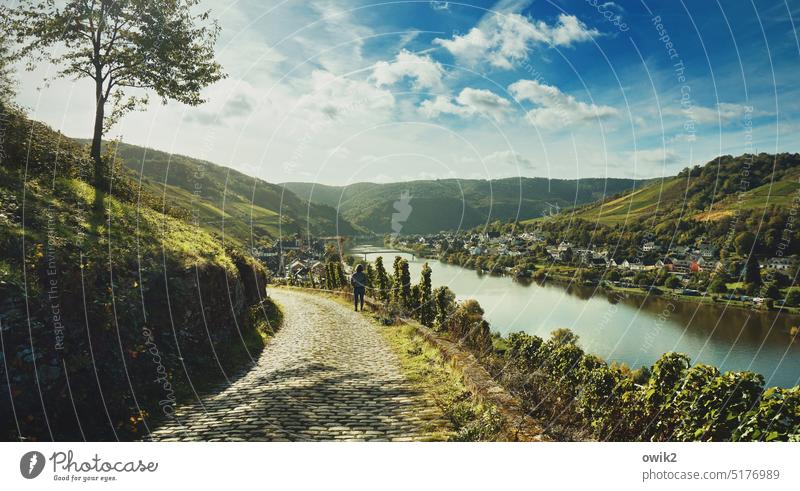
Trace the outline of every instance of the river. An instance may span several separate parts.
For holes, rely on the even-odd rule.
[[[485,274],[432,259],[413,258],[410,254],[399,252],[369,253],[376,250],[387,251],[383,246],[359,245],[349,250],[347,254],[366,256],[370,262],[381,256],[389,274],[396,254],[409,260],[412,282],[418,282],[423,263],[428,262],[432,269],[432,283],[434,287],[446,285],[454,292],[459,300],[473,298],[479,301],[493,330],[502,334],[521,331],[546,338],[556,328],[568,328],[581,337],[579,343],[586,352],[598,355],[609,361],[623,362],[634,368],[644,365],[652,365],[664,352],[675,351],[688,354],[694,363],[704,363],[717,366],[721,370],[752,371],[763,374],[767,385],[790,387],[800,383],[800,342],[791,343],[790,326],[800,324],[800,317],[763,311],[754,311],[726,306],[722,303],[713,305],[682,302],[654,296],[631,296],[614,301],[606,294],[589,287],[515,282],[512,278]]]

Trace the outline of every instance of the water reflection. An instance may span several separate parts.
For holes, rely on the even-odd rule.
[[[458,299],[475,298],[480,302],[493,329],[503,334],[515,331],[523,331],[545,337],[556,328],[567,327],[579,335],[584,349],[610,360],[624,362],[633,367],[652,364],[665,351],[679,351],[687,353],[693,361],[716,365],[722,370],[751,370],[763,374],[769,385],[794,386],[800,382],[800,343],[790,343],[790,326],[800,324],[800,318],[775,312],[755,311],[726,307],[724,303],[702,305],[671,300],[665,296],[631,295],[578,285],[565,286],[511,278],[482,273],[428,259],[433,270],[432,281],[434,287],[446,285],[454,291]],[[383,256],[385,264],[389,269],[396,254],[409,260],[412,280],[417,282],[425,260],[402,253],[368,254],[367,259],[373,261],[378,256]],[[352,250],[363,253],[370,247],[360,246]]]

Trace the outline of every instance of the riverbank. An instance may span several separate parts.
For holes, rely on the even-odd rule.
[[[474,270],[430,259],[414,258],[402,251],[387,251],[383,244],[364,245],[354,248],[355,255],[373,262],[382,255],[384,265],[391,265],[398,254],[408,261],[411,281],[417,283],[426,261],[432,269],[432,288],[447,286],[461,303],[473,299],[479,302],[493,331],[504,337],[519,331],[545,338],[554,329],[568,328],[581,337],[581,344],[587,351],[614,363],[625,364],[633,369],[654,364],[663,353],[672,351],[686,353],[694,362],[717,366],[722,371],[752,371],[763,374],[767,386],[793,387],[800,382],[800,342],[792,342],[797,337],[791,327],[800,324],[797,317],[773,311],[733,307],[724,302],[714,302],[707,298],[701,303],[673,298],[669,291],[648,295],[638,287],[621,286],[611,289],[582,285],[572,278],[550,278],[542,283],[531,280],[512,281],[510,277],[479,273]]]
[[[461,302],[440,298],[435,289],[433,296],[428,298],[435,306],[435,320],[414,331],[430,334],[424,338],[444,353],[452,349],[476,360],[472,368],[489,374],[490,385],[496,382],[520,401],[522,413],[547,423],[542,432],[558,441],[595,439],[602,441],[789,441],[796,439],[800,401],[800,388],[764,387],[764,377],[751,371],[728,371],[723,373],[713,366],[693,363],[691,358],[684,353],[664,352],[652,366],[633,371],[624,366],[606,361],[585,351],[578,345],[579,337],[567,329],[556,329],[547,339],[523,333],[514,333],[504,337],[491,334],[481,306],[474,299]],[[375,327],[400,338],[399,356],[416,355],[420,347],[406,344],[408,332],[398,331],[398,325],[387,327],[385,320],[412,318],[424,323],[423,310],[398,297],[393,297],[392,307],[384,310],[381,304],[370,303],[378,308],[378,323]],[[346,287],[336,293],[342,303],[349,307],[350,294]],[[414,366],[424,369],[425,362]]]
[[[548,263],[534,263],[534,269],[530,275],[520,276],[507,271],[488,271],[456,262],[449,261],[432,251],[422,248],[413,248],[397,244],[389,241],[386,245],[399,251],[411,254],[424,259],[432,259],[482,273],[511,278],[516,281],[529,281],[548,282],[564,286],[578,285],[584,287],[590,287],[642,298],[655,295],[675,301],[689,304],[714,305],[723,305],[727,308],[739,309],[744,311],[774,312],[784,315],[798,316],[797,322],[800,326],[800,307],[780,306],[769,308],[766,302],[759,305],[754,302],[728,298],[721,294],[707,294],[703,292],[682,293],[685,288],[673,289],[667,288],[662,285],[635,286],[629,287],[616,284],[620,282],[600,281],[580,281],[580,270],[585,269],[576,266]],[[740,283],[730,283],[726,286],[732,292]],[[781,294],[785,299],[788,289],[781,289]]]

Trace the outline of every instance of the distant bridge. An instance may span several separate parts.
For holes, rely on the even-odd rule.
[[[401,253],[405,254],[409,254],[412,256],[412,260],[415,259],[415,254],[412,252],[400,251],[392,249],[388,249],[384,250],[372,250],[361,252],[351,252],[351,254],[356,255],[363,255],[366,262],[367,260],[367,254],[397,254]]]

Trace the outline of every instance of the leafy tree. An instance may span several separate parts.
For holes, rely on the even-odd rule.
[[[401,304],[402,291],[402,262],[403,260],[401,256],[395,256],[393,264],[392,286],[391,297],[391,301],[396,303]]]
[[[652,284],[652,280],[649,275],[645,272],[642,271],[637,273],[634,277],[634,283],[640,287],[644,287],[648,286]]]
[[[7,32],[7,27],[2,24],[6,23],[0,18],[0,49],[0,103],[6,102],[13,96],[14,90],[14,84],[11,65],[12,61],[8,40],[3,33]]]
[[[336,277],[336,283],[339,288],[347,286],[348,284],[343,268],[342,262],[338,261],[334,263],[334,269]]]
[[[59,68],[55,77],[88,78],[94,82],[95,115],[91,149],[91,156],[94,162],[94,184],[100,190],[105,182],[105,172],[101,152],[102,136],[125,114],[146,104],[148,91],[154,92],[165,103],[171,99],[191,106],[203,103],[200,93],[202,89],[224,77],[221,67],[214,60],[214,45],[219,32],[217,22],[209,22],[209,12],[195,13],[199,0],[67,0],[63,2],[52,0],[19,0],[17,8],[3,8],[2,15],[9,23],[9,34],[19,47],[17,55],[28,59],[30,68],[41,62],[51,62]],[[56,57],[56,46],[64,47],[63,55]],[[111,103],[111,113],[106,115],[107,103]],[[125,92],[134,89],[134,96]]]
[[[420,306],[421,290],[421,284],[415,284],[410,287],[410,292],[408,300],[408,304],[406,308],[411,311],[414,316],[419,319]]]
[[[771,282],[773,283],[769,283],[764,291],[764,297],[771,299],[777,299],[781,296],[779,288],[775,282]]]
[[[612,281],[618,281],[622,277],[621,276],[617,268],[612,268],[608,270],[607,271],[605,277],[607,280]]]
[[[785,274],[781,272],[777,271],[772,274],[772,279],[779,288],[783,288],[787,287],[791,285],[791,281],[789,277]]]
[[[338,288],[337,280],[337,276],[334,270],[334,266],[333,262],[327,262],[326,265],[326,274],[325,281],[327,289],[332,290]]]
[[[438,329],[442,330],[446,329],[448,320],[455,308],[455,294],[446,286],[441,286],[433,291],[433,295],[435,307],[435,320],[434,324]]]
[[[800,306],[800,290],[796,289],[792,289],[787,293],[786,300],[786,305],[788,306],[795,307]]]
[[[680,288],[682,285],[681,281],[678,277],[674,275],[670,275],[666,280],[664,285],[668,288],[675,289]]]
[[[544,353],[542,366],[543,370],[551,376],[556,378],[559,385],[561,385],[565,392],[570,392],[570,389],[577,388],[577,384],[579,377],[579,363],[582,359],[584,355],[583,350],[574,343],[577,337],[562,336],[557,339],[554,331],[554,337],[543,344],[541,350]],[[570,331],[562,329],[557,332]]]
[[[408,260],[403,259],[401,263],[400,272],[400,276],[401,286],[400,290],[401,298],[400,296],[401,302],[406,308],[409,308],[411,304],[411,281]]]
[[[380,256],[375,259],[375,274],[376,278],[375,285],[377,289],[377,297],[383,301],[388,301],[389,297],[390,283],[388,275],[384,267],[382,257]]]
[[[423,267],[421,274],[421,279],[419,287],[420,293],[419,301],[420,305],[419,314],[420,322],[424,325],[429,327],[433,325],[435,314],[435,306],[433,305],[431,279],[432,271],[427,262],[426,262]]]
[[[560,328],[551,332],[551,339],[552,343],[556,345],[571,344],[577,344],[579,337],[574,333],[570,330],[566,328]]]
[[[747,258],[745,265],[744,278],[744,282],[748,284],[748,288],[753,288],[757,287],[761,284],[760,267],[758,262],[756,258],[752,256]]]
[[[376,277],[375,269],[371,263],[367,263],[363,266],[365,266],[365,271],[367,282],[366,288],[369,295],[373,297],[375,296],[374,288]]]
[[[745,257],[749,257],[752,253],[756,238],[754,234],[748,231],[744,231],[737,235],[734,240],[734,244],[737,252],[740,256]]]
[[[715,278],[711,283],[708,288],[711,293],[723,294],[727,292],[727,286],[725,282],[719,278]]]

